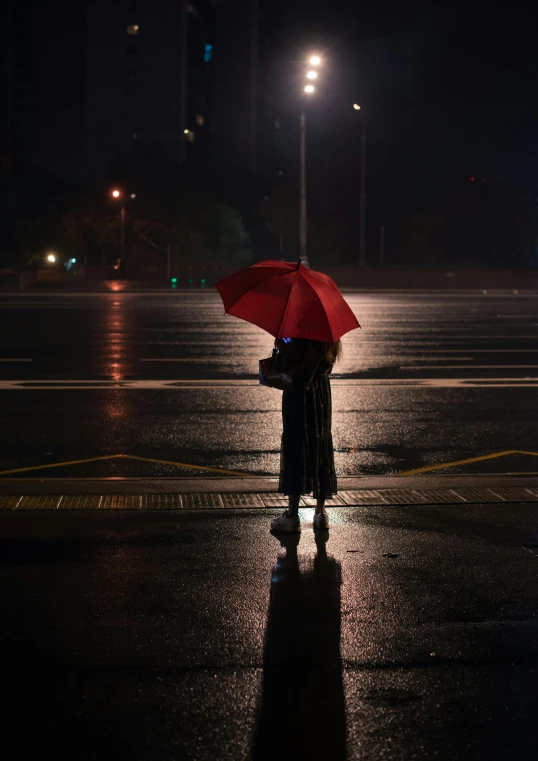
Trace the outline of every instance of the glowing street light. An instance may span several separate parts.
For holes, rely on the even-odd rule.
[[[316,79],[318,75],[316,71],[310,70],[312,71],[308,71],[307,76],[308,79]]]
[[[310,94],[314,92],[315,90],[314,86],[312,85],[307,85],[303,88],[305,92]]]
[[[53,253],[49,253],[46,257],[47,263],[48,261],[51,265],[52,264],[56,263],[56,259],[57,259],[56,255]]]
[[[121,227],[120,244],[120,254],[121,260],[124,266],[124,275],[126,271],[125,252],[125,202],[122,198],[122,192],[119,188],[115,188],[111,190],[111,195],[113,199],[117,200],[122,199],[120,214]]]
[[[316,55],[315,55],[310,58],[309,62],[312,66],[316,66],[320,65],[321,61],[320,57]]]
[[[353,107],[356,111],[361,110],[361,106],[359,104],[355,103],[354,102]]]

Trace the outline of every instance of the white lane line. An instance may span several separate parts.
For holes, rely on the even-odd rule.
[[[538,349],[519,348],[517,349],[450,349],[424,350],[419,347],[416,347],[416,352],[422,354],[430,352],[440,354],[453,354],[468,353],[472,354],[477,353],[492,353],[496,354],[501,353],[516,353],[520,354],[527,353],[538,353]],[[410,352],[409,346],[407,351]]]
[[[243,387],[262,388],[256,379],[226,380],[175,380],[171,379],[157,380],[145,380],[103,381],[84,380],[76,381],[54,381],[0,380],[0,391],[16,390],[29,391],[69,390],[86,391],[127,390],[131,389],[138,390],[164,389],[170,391],[207,389],[214,390],[226,388],[235,389]],[[332,379],[331,384],[334,388],[386,387],[429,388],[538,388],[538,378],[512,378],[491,379],[483,378],[439,378],[417,379]]]
[[[459,333],[438,330],[439,337],[432,336],[431,331],[414,331],[414,337],[422,342],[422,339],[417,337],[424,334],[428,343],[435,341],[441,341],[444,343],[454,343],[457,341],[465,341],[474,340],[489,341],[495,339],[507,340],[516,339],[537,339],[538,335],[474,335],[468,336],[463,332]],[[407,337],[408,330],[396,328],[385,328],[379,329],[366,324],[357,335],[361,339],[365,336],[372,336],[372,340],[379,340],[380,336],[386,340],[396,342],[394,338],[394,334],[400,334],[404,337],[398,340],[404,341]],[[195,332],[195,329],[186,329],[186,331]],[[355,335],[351,332],[350,336]],[[228,331],[232,334],[234,331]]]
[[[0,362],[32,362],[32,358],[0,358]]]
[[[517,369],[538,369],[538,365],[479,365],[465,366],[461,365],[431,366],[425,364],[421,365],[406,365],[402,364],[401,367],[402,370],[416,371],[421,370],[454,370],[463,369],[467,370],[486,369],[502,369],[506,370]]]

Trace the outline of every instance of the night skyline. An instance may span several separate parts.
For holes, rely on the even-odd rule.
[[[299,112],[306,107],[308,196],[313,256],[353,262],[359,233],[357,216],[361,159],[360,133],[366,131],[367,247],[376,252],[382,224],[386,229],[387,256],[395,262],[423,261],[436,249],[438,261],[459,256],[491,262],[535,262],[533,219],[538,183],[536,72],[532,56],[533,12],[524,8],[486,9],[481,4],[431,7],[426,3],[363,5],[337,0],[329,5],[320,2],[258,3],[254,0],[197,1],[183,6],[181,23],[173,3],[161,0],[167,15],[160,18],[155,6],[125,2],[88,4],[92,12],[84,13],[84,3],[25,1],[34,25],[31,35],[23,16],[11,2],[20,61],[29,48],[33,63],[22,68],[11,89],[14,111],[10,137],[13,162],[31,173],[32,166],[77,183],[92,183],[95,192],[140,173],[139,154],[154,151],[184,164],[177,181],[209,186],[207,176],[217,173],[218,201],[235,207],[245,220],[256,257],[278,249],[296,255],[299,160]],[[316,49],[323,57],[316,93],[306,103],[300,82],[308,55]],[[417,255],[414,242],[426,218],[434,232]],[[456,220],[458,252],[444,250],[452,220]],[[493,219],[504,219],[512,232],[494,230]],[[161,179],[143,191],[144,198],[157,194]],[[277,208],[265,219],[265,198]],[[470,178],[476,178],[473,199],[468,198]],[[139,22],[139,33],[131,35],[127,27]],[[463,254],[462,236],[471,248]],[[476,205],[469,221],[468,203]],[[477,229],[467,237],[468,224]]]

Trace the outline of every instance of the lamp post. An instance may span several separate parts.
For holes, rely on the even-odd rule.
[[[304,262],[307,255],[306,251],[307,241],[307,217],[306,194],[306,120],[304,110],[302,108],[300,118],[300,214],[299,227],[300,249],[300,259]]]
[[[304,105],[300,115],[300,209],[299,228],[300,258],[302,262],[307,262],[307,208],[306,185],[306,119]],[[318,55],[312,55],[309,60],[310,67],[306,73],[307,84],[304,87],[304,93],[309,96],[315,92],[315,86],[311,83],[318,78],[318,73],[316,69],[322,61]]]
[[[366,193],[366,176],[365,172],[366,150],[366,144],[365,123],[364,116],[362,116],[361,123],[361,147],[360,170],[359,212],[360,233],[359,244],[359,267],[366,267],[365,237],[366,227],[366,215],[365,211]],[[361,106],[356,103],[352,107],[357,111],[361,111]]]
[[[114,188],[111,192],[112,199],[121,201],[120,220],[121,218],[120,248],[120,256],[123,267],[123,273],[126,280],[127,277],[127,264],[125,256],[125,216],[126,216],[124,195],[123,191],[118,188]],[[131,192],[130,199],[136,199],[136,194]]]
[[[121,207],[120,216],[121,222],[120,245],[120,255],[121,261],[123,265],[124,271],[124,276],[126,277],[125,247],[125,204],[123,198],[123,194],[121,190],[115,187],[111,192],[112,198],[116,200],[121,200]]]

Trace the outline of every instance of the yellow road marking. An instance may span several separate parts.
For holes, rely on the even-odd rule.
[[[472,458],[429,466],[404,472],[397,474],[400,476],[409,476],[443,469],[471,463],[483,461],[515,454],[520,454],[534,456],[538,457],[538,452],[533,452],[518,450],[508,450],[499,452]]]
[[[64,466],[105,460],[117,458],[119,455],[111,455],[107,456],[103,456],[92,458],[62,462],[35,466],[28,466],[20,468],[0,471],[0,475],[4,475],[35,470],[47,469]]]
[[[0,471],[0,476],[31,471],[55,468],[79,464],[83,464],[114,459],[127,459],[172,466],[173,467],[191,469],[235,477],[246,478],[255,478],[260,476],[255,474],[210,467],[146,457],[122,454],[111,455],[38,465]],[[538,457],[538,452],[518,450],[508,450],[504,451],[467,459],[434,465],[402,472],[397,475],[401,476],[409,476],[488,460],[516,454]]]
[[[117,457],[122,457],[130,459],[148,462],[171,465],[172,466],[212,472],[227,475],[236,476],[244,478],[248,478],[257,477],[256,474],[250,474],[224,469],[201,466],[176,462],[166,460],[129,455],[117,455]]]
[[[0,476],[37,470],[47,469],[114,459],[128,459],[169,465],[175,467],[192,469],[232,476],[244,478],[252,478],[257,477],[256,474],[249,474],[223,469],[188,464],[153,458],[149,458],[123,454],[110,455],[48,464],[25,467],[0,471]]]

